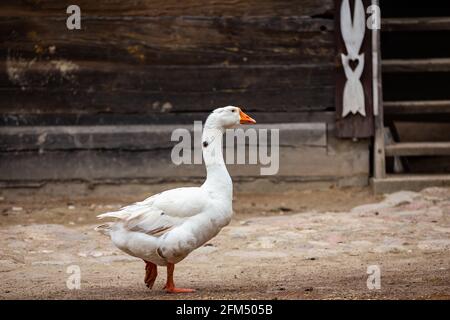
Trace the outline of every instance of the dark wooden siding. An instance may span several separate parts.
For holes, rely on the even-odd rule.
[[[81,181],[93,183],[131,181],[156,181],[198,178],[204,175],[204,165],[174,165],[170,158],[171,148],[176,143],[169,140],[173,127],[184,127],[196,120],[203,120],[213,108],[226,105],[242,105],[260,124],[278,127],[291,123],[280,132],[280,171],[269,179],[293,181],[326,181],[341,184],[367,184],[368,168],[368,151],[366,142],[356,143],[334,139],[336,61],[334,29],[334,0],[164,0],[77,0],[82,16],[81,30],[68,31],[66,27],[66,8],[73,1],[51,0],[3,0],[0,5],[0,185],[32,186],[51,181]],[[234,178],[251,179],[260,178],[259,166],[231,165],[230,169]]]
[[[333,0],[271,1],[266,0],[176,1],[121,1],[117,0],[77,1],[82,13],[82,29],[70,31],[66,29],[66,7],[73,2],[56,0],[28,1],[2,0],[0,15],[0,54],[1,58],[0,89],[0,111],[4,125],[50,125],[152,123],[177,123],[190,121],[198,115],[203,115],[214,107],[233,104],[242,105],[250,112],[264,113],[263,119],[285,121],[301,121],[309,111],[321,112],[334,110],[335,50],[333,31]]]

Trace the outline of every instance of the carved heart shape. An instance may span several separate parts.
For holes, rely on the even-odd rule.
[[[350,67],[353,71],[356,69],[359,64],[359,59],[349,59],[348,63]]]

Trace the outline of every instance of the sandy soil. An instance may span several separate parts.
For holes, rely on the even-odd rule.
[[[95,232],[96,215],[146,197],[150,189],[125,186],[100,192],[96,190],[80,195],[71,194],[62,186],[52,193],[15,190],[2,190],[0,197],[0,299],[245,299],[250,298],[273,299],[402,299],[450,299],[450,189],[430,188],[419,193],[399,192],[384,199],[372,195],[368,189],[338,189],[283,191],[266,194],[237,193],[235,201],[235,216],[232,223],[207,244],[194,252],[176,267],[175,279],[178,286],[196,288],[196,293],[184,295],[170,295],[161,290],[165,280],[165,268],[159,268],[159,275],[153,290],[147,289],[143,283],[144,262],[128,256],[112,246],[109,239]],[[367,286],[367,267],[377,265],[381,273],[381,289],[369,290]],[[67,289],[68,267],[76,265],[81,269],[81,288],[73,290]]]

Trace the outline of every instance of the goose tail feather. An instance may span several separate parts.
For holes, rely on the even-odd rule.
[[[113,224],[114,223],[110,222],[108,223],[107,223],[97,226],[94,230],[103,234],[107,236],[111,235],[110,234],[111,229]]]

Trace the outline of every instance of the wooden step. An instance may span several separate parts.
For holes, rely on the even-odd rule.
[[[434,114],[439,114],[450,113],[450,100],[436,100],[432,101],[387,101],[383,102],[385,114]]]
[[[441,156],[450,155],[450,142],[412,142],[410,143],[397,143],[390,145],[386,145],[385,150],[386,156]]]
[[[420,17],[416,18],[383,18],[381,30],[389,32],[394,31],[443,31],[450,30],[450,17]]]
[[[393,175],[388,175],[384,178],[379,179],[375,178],[371,179],[371,184],[375,193],[377,194],[386,193],[390,193],[402,190],[419,191],[425,188],[432,187],[446,187],[450,186],[450,174],[438,175],[440,174],[432,175],[426,175],[397,174]]]
[[[382,69],[383,73],[388,73],[411,72],[450,72],[450,58],[433,58],[431,59],[390,59],[382,61]]]

